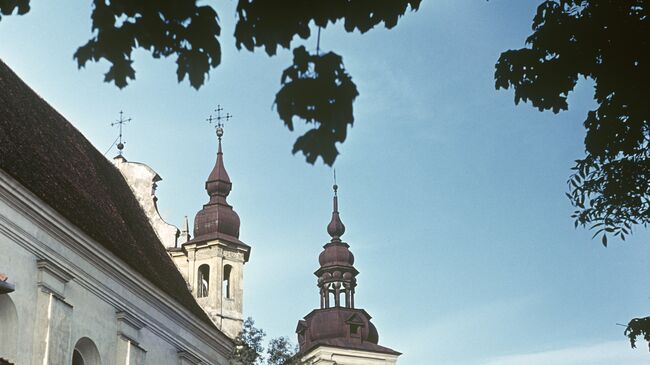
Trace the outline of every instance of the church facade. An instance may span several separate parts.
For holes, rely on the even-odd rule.
[[[18,78],[5,64],[0,61],[0,207],[0,364],[27,365],[72,365],[226,364],[234,345],[233,340],[215,325],[214,318],[201,307],[177,267],[127,183],[118,170],[67,121]],[[220,237],[209,236],[190,244],[199,264],[204,247],[236,246],[236,252],[242,255],[229,261],[229,254],[222,253],[225,262],[232,262],[231,278],[236,278],[238,266],[246,250],[232,242],[220,243]],[[236,290],[237,280],[233,279],[231,290]]]
[[[226,365],[235,346],[234,340],[242,329],[244,265],[249,261],[251,247],[239,239],[240,219],[227,199],[233,186],[225,167],[221,141],[224,129],[217,127],[218,146],[215,164],[205,183],[207,201],[195,215],[191,234],[187,217],[181,230],[165,221],[157,210],[156,185],[162,178],[146,164],[128,161],[121,153],[110,162],[67,121],[18,78],[5,64],[0,61],[0,173],[0,359],[0,365],[88,365],[127,364]],[[354,304],[358,273],[348,244],[341,240],[345,228],[339,216],[336,184],[332,217],[327,229],[331,238],[318,258],[320,266],[316,272],[320,305],[298,322],[296,330],[300,350],[295,358],[305,365],[388,365],[396,363],[400,353],[378,344],[379,334],[368,313]]]

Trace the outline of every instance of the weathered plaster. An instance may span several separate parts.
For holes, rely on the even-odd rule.
[[[154,230],[165,247],[176,247],[178,239],[181,234],[180,230],[175,226],[164,221],[159,212],[157,206],[157,198],[155,194],[158,182],[162,179],[155,171],[145,164],[134,162],[130,162],[121,156],[116,156],[113,161],[115,165],[122,174],[139,202]]]

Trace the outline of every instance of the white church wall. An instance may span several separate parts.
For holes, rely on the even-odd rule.
[[[82,338],[89,339],[96,347],[102,365],[127,364],[140,365],[179,364],[183,361],[199,361],[203,364],[225,364],[233,344],[226,336],[192,315],[170,297],[39,200],[0,169],[0,253],[0,271],[7,274],[10,282],[15,283],[15,291],[6,295],[13,303],[16,309],[17,324],[3,324],[2,332],[8,331],[16,338],[15,345],[9,341],[7,346],[15,347],[15,354],[0,346],[0,357],[7,357],[17,365],[40,364],[62,365],[72,363],[73,350]]]
[[[325,346],[319,346],[306,354],[302,359],[303,363],[307,365],[395,365],[397,361],[398,355],[387,354],[381,353]]]

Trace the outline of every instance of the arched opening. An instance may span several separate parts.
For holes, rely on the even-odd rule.
[[[86,337],[79,339],[75,345],[72,356],[72,365],[101,365],[101,362],[99,352],[96,346],[93,341]]]
[[[226,298],[230,299],[231,297],[231,278],[232,266],[230,265],[226,265],[224,266],[223,275],[222,288],[223,296]]]
[[[72,365],[84,365],[85,363],[83,359],[83,357],[78,350],[74,350],[73,354]]]
[[[0,294],[0,356],[15,363],[17,356],[17,342],[19,335],[18,319],[16,307],[8,294]]]
[[[210,268],[208,264],[204,264],[199,266],[197,278],[197,298],[207,297],[209,292],[209,280]]]

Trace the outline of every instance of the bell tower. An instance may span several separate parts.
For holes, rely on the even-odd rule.
[[[244,264],[248,261],[251,247],[239,240],[240,218],[226,199],[232,188],[232,184],[224,165],[222,147],[223,127],[222,120],[230,119],[230,113],[223,117],[220,106],[217,110],[218,115],[216,119],[209,117],[208,122],[216,121],[216,132],[218,142],[216,162],[204,186],[210,199],[196,215],[194,221],[194,237],[177,248],[168,250],[174,261],[185,278],[192,293],[197,301],[221,331],[234,339],[242,329],[243,321],[243,274]]]
[[[315,271],[320,299],[320,309],[315,309],[298,322],[296,330],[300,349],[298,355],[301,362],[308,365],[353,365],[357,364],[376,365],[394,365],[401,353],[378,344],[379,340],[378,331],[371,321],[371,316],[363,309],[357,308],[355,304],[355,294],[358,272],[354,265],[354,256],[349,249],[349,245],[340,239],[345,232],[345,227],[342,223],[338,209],[338,187],[335,183],[334,190],[332,218],[326,229],[332,239],[326,244],[319,257],[320,267]]]

